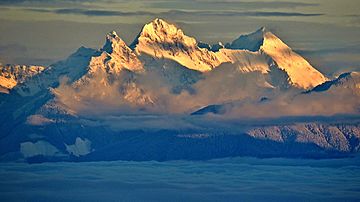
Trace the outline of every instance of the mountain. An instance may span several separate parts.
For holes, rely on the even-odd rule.
[[[227,48],[234,49],[244,49],[252,51],[258,51],[262,52],[272,58],[279,68],[285,71],[289,76],[289,82],[296,86],[300,88],[307,89],[312,88],[327,81],[326,77],[313,67],[306,60],[296,53],[281,40],[275,35],[266,29],[264,27],[251,34],[241,36],[230,44]]]
[[[111,57],[110,65],[119,69],[110,68],[108,64],[108,71],[120,71],[119,67],[132,71],[136,71],[153,66],[159,66],[158,62],[163,63],[169,63],[171,60],[171,66],[182,66],[188,69],[198,72],[208,72],[218,67],[230,65],[242,73],[257,72],[269,75],[275,84],[279,79],[279,72],[284,71],[286,78],[280,78],[288,80],[289,85],[302,89],[309,89],[328,80],[304,59],[295,53],[275,35],[263,28],[251,34],[242,36],[224,47],[221,43],[203,48],[199,44],[193,37],[186,36],[181,29],[160,19],[156,19],[145,25],[137,37],[129,48],[121,38],[114,32],[108,34],[105,45],[99,52],[106,52],[101,58]],[[149,61],[149,58],[153,58],[152,64],[142,64]],[[95,61],[94,59],[93,63],[104,63],[104,61]],[[11,84],[3,84],[15,86],[15,84],[13,80]],[[280,77],[284,77],[282,72]],[[91,61],[85,61],[86,64]]]
[[[225,157],[242,156],[268,157],[309,158],[348,157],[359,151],[360,134],[359,127],[359,122],[355,123],[346,122],[340,123],[326,121],[315,123],[302,122],[279,124],[265,122],[263,126],[251,125],[247,122],[237,123],[237,127],[218,120],[209,124],[216,124],[216,128],[211,126],[177,129],[154,130],[142,124],[134,123],[138,130],[120,130],[115,126],[122,122],[131,125],[133,117],[127,117],[130,119],[122,118],[110,129],[92,120],[70,121],[56,123],[50,120],[45,124],[37,126],[33,125],[23,126],[14,130],[18,132],[25,130],[31,131],[31,134],[21,136],[16,134],[11,138],[2,138],[0,161],[24,160],[33,163],[50,161],[104,161],[119,160],[142,161],[154,160],[158,161],[177,160],[202,160]],[[193,126],[201,124],[201,120],[189,120],[188,125],[192,122]],[[146,117],[150,121],[156,121],[157,118]],[[170,121],[170,118],[159,119],[159,121]],[[48,131],[47,135],[44,131]]]
[[[153,102],[148,94],[139,88],[135,81],[137,76],[136,74],[142,75],[145,70],[142,63],[136,55],[114,31],[107,34],[105,45],[100,49],[98,54],[91,57],[85,74],[77,80],[70,82],[70,86],[65,90],[72,89],[77,96],[77,102],[90,99],[101,102],[111,96],[120,103],[125,102],[129,105],[140,106],[154,103]],[[70,104],[74,104],[74,102],[71,98],[67,100],[63,98],[68,98],[69,91],[64,92],[58,88],[51,90],[56,96],[61,104],[71,108]],[[114,97],[115,94],[119,97]]]
[[[0,127],[3,132],[0,137],[11,134],[11,130],[18,125],[26,122],[27,118],[43,107],[49,101],[55,97],[51,91],[51,89],[59,86],[59,81],[64,77],[68,78],[69,82],[74,82],[83,76],[86,72],[90,60],[93,55],[99,55],[98,51],[89,48],[81,47],[74,53],[69,56],[66,60],[58,62],[49,66],[41,73],[27,79],[26,82],[18,84],[12,88],[8,94],[0,94],[0,109],[2,113],[0,117]]]
[[[190,69],[202,72],[209,71],[225,62],[229,62],[229,59],[225,56],[208,50],[203,48],[199,48],[195,39],[184,34],[182,30],[173,25],[168,23],[161,19],[156,19],[150,23],[145,25],[135,41],[131,45],[138,54],[144,53],[152,56],[156,58],[164,58],[174,60],[180,64]]]
[[[337,78],[333,80],[327,81],[306,92],[307,93],[324,92],[330,90],[341,90],[348,89],[352,91],[355,95],[359,95],[360,91],[360,72],[348,72],[342,74]]]
[[[173,60],[190,69],[202,72],[208,72],[225,63],[231,63],[236,65],[240,71],[245,72],[260,71],[265,74],[271,72],[270,65],[276,65],[280,69],[285,71],[289,78],[290,84],[303,89],[309,89],[324,82],[328,79],[313,67],[303,58],[294,52],[275,35],[263,28],[249,35],[241,36],[225,48],[221,43],[210,46],[203,43],[198,43],[195,38],[191,37],[185,35],[182,30],[173,25],[168,23],[161,19],[156,19],[143,27],[138,36],[130,46],[135,50],[138,55],[145,54],[149,55],[155,58],[164,58]]]
[[[32,77],[44,71],[46,68],[42,66],[37,66],[17,65],[4,65],[0,64],[0,93],[9,93],[9,91],[17,85],[21,83],[24,83],[27,78]]]
[[[106,42],[103,48],[101,49],[105,54],[108,58],[106,62],[107,67],[106,68],[108,73],[112,72],[113,73],[119,73],[122,67],[130,71],[143,71],[143,67],[142,62],[138,59],[136,55],[126,44],[117,34],[115,31],[114,31],[106,35]],[[95,67],[97,66],[93,64],[89,66]],[[105,62],[103,61],[102,60],[101,64]],[[92,71],[94,71],[93,68]]]
[[[219,43],[211,46],[185,35],[180,28],[161,19],[156,19],[143,27],[131,45],[127,45],[115,31],[106,34],[104,46],[97,50],[81,47],[68,57],[47,67],[9,66],[1,71],[7,94],[0,94],[0,131],[0,160],[23,160],[31,162],[53,161],[138,160],[206,159],[221,157],[246,155],[266,157],[272,156],[321,158],[352,155],[359,150],[360,135],[359,130],[359,74],[355,72],[342,75],[336,79],[330,81],[265,27],[248,35],[244,35],[225,45]]]
[[[47,67],[45,71],[27,80],[26,82],[16,86],[13,88],[12,93],[20,95],[24,97],[30,97],[35,95],[43,91],[48,92],[48,87],[57,87],[59,83],[59,79],[65,76],[72,81],[79,79],[85,73],[90,61],[91,57],[99,54],[97,50],[81,47],[77,50],[66,59],[58,62]]]

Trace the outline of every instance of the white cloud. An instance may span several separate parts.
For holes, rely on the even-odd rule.
[[[66,150],[71,154],[78,157],[81,156],[83,156],[90,153],[91,151],[91,141],[85,138],[84,139],[84,140],[79,137],[77,137],[74,144],[72,145],[64,145],[66,146]]]
[[[46,156],[55,156],[60,154],[60,151],[55,147],[49,143],[45,141],[38,141],[34,143],[30,142],[24,142],[20,144],[20,151],[23,155],[26,158],[35,156],[39,155]]]

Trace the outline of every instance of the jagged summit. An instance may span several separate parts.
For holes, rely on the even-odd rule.
[[[164,58],[173,60],[190,69],[202,72],[209,71],[223,63],[229,61],[229,59],[221,54],[217,54],[206,49],[198,47],[195,38],[191,37],[185,35],[182,30],[171,24],[161,19],[158,18],[153,21],[145,25],[140,33],[131,46],[135,50],[137,54],[147,54],[156,58]]]
[[[141,62],[136,55],[118,35],[114,30],[106,35],[106,41],[102,49],[103,53],[99,56],[95,56],[91,58],[90,65],[90,70],[93,72],[100,68],[104,70],[109,73],[119,73],[123,68],[127,69],[131,71],[141,71],[143,68]]]
[[[194,38],[188,37],[184,34],[182,30],[178,28],[173,24],[171,24],[161,19],[157,18],[156,19],[145,25],[144,25],[142,29],[134,41],[130,46],[131,48],[135,49],[139,44],[139,39],[146,39],[150,41],[161,43],[167,43],[172,41],[183,42],[184,47],[185,46],[193,46],[196,41]]]
[[[186,36],[180,28],[178,28],[173,24],[168,23],[162,19],[156,18],[156,19],[149,23],[144,26],[142,32],[142,36],[146,37],[151,40],[158,42],[168,42],[172,41],[183,42],[183,45],[188,46],[193,46],[196,44],[196,40],[194,38]]]
[[[271,32],[265,32],[263,44],[259,50],[262,51],[269,56],[276,62],[280,69],[284,70],[288,74],[290,78],[290,82],[296,86],[300,88],[307,89],[312,88],[318,85],[323,83],[328,80],[323,74],[316,69],[307,61],[302,57],[295,52],[279,38]]]
[[[235,40],[230,44],[225,47],[232,49],[240,49],[245,50],[256,51],[260,50],[261,46],[263,45],[266,32],[268,32],[266,28],[265,27],[261,27],[256,31],[252,33],[246,35],[242,35],[237,39]]]
[[[106,41],[102,49],[100,50],[108,52],[110,54],[114,52],[120,52],[122,47],[127,47],[126,43],[119,37],[115,31],[110,31],[106,36]]]
[[[323,83],[328,80],[325,76],[313,67],[306,60],[296,53],[286,44],[278,37],[274,34],[264,27],[262,27],[254,32],[246,35],[242,35],[237,39],[232,42],[232,43],[226,47],[230,49],[241,50],[248,50],[256,52],[260,52],[265,54],[271,58],[277,65],[281,69],[285,71],[289,76],[290,82],[298,88],[309,89]]]

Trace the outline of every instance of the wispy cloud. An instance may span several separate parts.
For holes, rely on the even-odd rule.
[[[160,16],[164,17],[189,15],[194,16],[219,16],[224,17],[241,16],[264,17],[303,17],[320,16],[324,14],[320,13],[312,13],[290,12],[277,12],[255,11],[251,12],[223,11],[191,11],[177,10],[173,10],[162,12],[154,13],[156,12],[142,11],[136,11],[132,12],[109,10],[82,9],[75,9],[71,8],[67,9],[55,9],[54,10],[48,9],[27,9],[25,10],[36,12],[45,12],[59,14],[72,14],[76,15],[97,16]]]
[[[179,1],[175,0],[166,1],[158,0],[135,0],[138,2],[142,2],[149,5],[153,7],[162,8],[167,8],[171,9],[175,6],[180,6],[180,7],[188,5],[190,1],[193,4],[199,4],[204,5],[204,7],[212,6],[233,8],[234,6],[240,9],[246,8],[248,9],[271,8],[295,8],[300,7],[319,6],[319,4],[313,3],[298,2],[282,1],[283,2],[275,1],[251,1],[253,2],[245,1],[224,1],[190,0],[183,0]],[[28,4],[35,3],[39,5],[42,4],[67,3],[77,3],[81,4],[85,2],[100,3],[104,2],[111,3],[118,3],[129,2],[125,0],[0,0],[0,5],[7,5]],[[200,7],[195,9],[201,9]]]
[[[18,44],[8,44],[4,45],[0,45],[0,54],[2,54],[6,52],[23,52],[27,51],[27,48],[25,46]]]
[[[311,13],[291,12],[277,12],[257,11],[247,12],[227,11],[222,11],[218,12],[212,11],[201,11],[193,12],[178,10],[172,10],[165,13],[163,14],[176,15],[188,15],[209,16],[220,16],[224,17],[229,16],[256,16],[263,17],[283,17],[283,16],[288,17],[295,16],[293,17],[298,17],[305,16],[303,17],[312,16],[320,16],[324,14],[320,13]]]
[[[283,8],[287,9],[291,8],[304,7],[318,6],[320,5],[315,3],[295,2],[285,1],[281,2],[277,1],[251,1],[253,2],[245,1],[216,1],[198,0],[192,1],[194,0],[187,0],[174,3],[174,1],[160,1],[151,3],[152,7],[159,8],[165,8],[172,9],[176,4],[177,8],[195,10],[193,9],[201,10],[201,9],[205,10],[209,8],[228,9],[231,10],[235,8],[239,10],[260,9],[276,9]],[[201,5],[201,7],[192,5],[197,5]],[[191,1],[191,4],[188,2]]]
[[[53,3],[74,3],[91,2],[95,2],[99,0],[0,0],[0,5],[13,5],[25,3],[42,3],[46,4]]]
[[[78,9],[58,9],[53,11],[53,12],[59,14],[76,14],[90,16],[132,16],[151,15],[155,15],[155,13],[143,11],[129,12],[118,11],[108,10],[96,10]]]

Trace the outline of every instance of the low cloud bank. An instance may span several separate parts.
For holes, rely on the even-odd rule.
[[[134,74],[129,72],[123,72],[118,76],[111,78],[101,71],[74,84],[69,84],[66,78],[62,80],[60,86],[53,90],[57,102],[79,115],[96,115],[101,116],[105,115],[146,114],[189,114],[204,107],[215,104],[220,105],[224,112],[220,116],[227,118],[260,118],[290,116],[330,116],[340,114],[359,114],[360,104],[360,93],[357,80],[350,80],[346,85],[335,85],[327,91],[319,92],[303,93],[295,89],[281,90],[273,87],[266,76],[257,72],[242,74],[238,74],[229,68],[225,68],[224,71],[216,71],[206,74],[194,84],[186,86],[179,92],[174,92],[177,84],[169,85],[163,76],[155,73]]]

